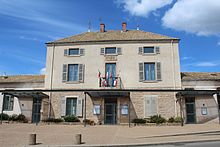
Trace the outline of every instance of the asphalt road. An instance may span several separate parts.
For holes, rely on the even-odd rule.
[[[170,145],[161,145],[151,146],[154,147],[220,147],[220,141],[216,141],[218,142],[205,142],[191,143],[178,143]]]

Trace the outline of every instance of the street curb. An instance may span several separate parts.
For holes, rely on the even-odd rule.
[[[200,140],[184,141],[178,141],[180,142],[176,141],[172,142],[172,141],[164,143],[151,143],[147,144],[149,143],[132,144],[92,144],[84,145],[86,144],[78,145],[25,145],[21,147],[126,147],[143,146],[151,146],[168,145],[174,145],[185,144],[203,142],[216,142],[220,141],[220,139],[216,139],[214,140]]]

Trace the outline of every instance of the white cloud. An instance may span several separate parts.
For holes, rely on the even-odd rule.
[[[184,57],[182,57],[181,60],[192,60],[194,58],[186,56]]]
[[[204,67],[211,67],[218,66],[218,64],[213,62],[201,62],[197,63],[193,66]]]
[[[44,69],[43,67],[40,71],[40,74],[45,74],[46,70],[45,66]]]
[[[136,16],[148,17],[148,15],[152,12],[154,12],[159,9],[167,5],[171,4],[173,0],[116,0],[116,3],[120,5],[122,5],[123,9],[131,14],[131,15]],[[157,14],[156,12],[155,14]]]
[[[176,30],[180,31],[184,31],[190,33],[194,33],[198,35],[208,36],[209,35],[220,35],[220,4],[219,0],[212,0],[208,1],[202,0],[178,0],[171,9],[166,12],[164,17],[162,18],[163,26]]]

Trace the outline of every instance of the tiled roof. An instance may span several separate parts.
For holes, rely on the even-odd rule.
[[[20,83],[27,82],[31,83],[36,82],[44,83],[44,81],[45,75],[15,75],[11,76],[0,76],[0,83]]]
[[[119,30],[110,30],[103,33],[99,32],[88,32],[76,35],[61,39],[52,42],[48,42],[48,44],[53,43],[68,43],[87,42],[92,42],[109,41],[131,41],[150,40],[179,40],[178,38],[174,38],[163,35],[143,31],[139,30],[129,30],[125,32],[123,32]]]
[[[181,76],[182,81],[188,81],[192,80],[193,81],[200,81],[198,80],[205,81],[220,81],[220,72],[183,72],[182,71]]]

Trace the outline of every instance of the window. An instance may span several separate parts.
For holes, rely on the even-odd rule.
[[[144,79],[146,81],[152,81],[156,80],[155,73],[155,63],[144,63],[144,76],[145,74]]]
[[[77,98],[67,98],[66,101],[66,115],[72,115],[76,116],[77,114],[76,115],[77,107]]]
[[[97,115],[101,114],[100,110],[101,112],[101,105],[94,105],[93,108],[93,114]]]
[[[84,81],[84,72],[85,66],[82,64],[63,64],[63,68],[62,79],[63,82],[78,82],[83,83]]]
[[[123,104],[122,106],[121,104],[121,114],[124,115],[128,115],[128,105],[127,104]]]
[[[64,49],[64,56],[78,56],[76,57],[81,56],[85,55],[85,49],[83,48],[72,48],[68,49]]]
[[[144,47],[143,50],[144,54],[153,53],[155,53],[154,47]]]
[[[78,64],[69,64],[68,67],[68,81],[78,81]]]
[[[147,46],[143,47],[138,47],[138,54],[143,55],[153,55],[160,54],[160,47],[158,46]]]
[[[79,48],[75,48],[73,49],[69,49],[69,53],[67,54],[72,55],[79,55]]]
[[[106,47],[105,50],[105,54],[117,54],[116,47]]]
[[[14,97],[10,95],[4,95],[4,105],[3,110],[8,111],[13,111]]]

